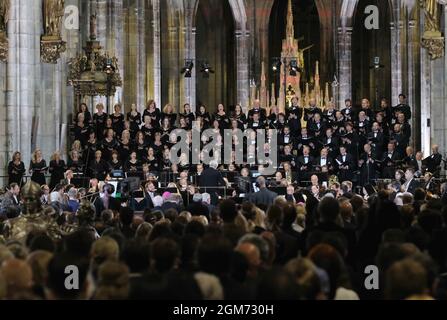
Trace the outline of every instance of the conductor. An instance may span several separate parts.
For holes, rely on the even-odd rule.
[[[218,199],[218,192],[219,188],[216,187],[223,187],[227,185],[221,174],[217,169],[218,165],[217,161],[211,160],[208,168],[204,169],[200,177],[199,186],[202,192],[210,193],[211,197],[211,202],[213,205],[217,205]]]

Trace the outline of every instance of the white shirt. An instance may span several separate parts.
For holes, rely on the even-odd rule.
[[[304,156],[304,162],[306,165],[309,161],[309,157],[308,156]]]
[[[408,189],[410,184],[413,179],[410,180],[405,183],[405,192],[408,192]]]
[[[327,163],[327,159],[325,158],[321,158],[320,161],[320,166],[325,166]]]

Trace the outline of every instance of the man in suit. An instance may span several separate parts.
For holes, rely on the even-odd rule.
[[[318,157],[314,163],[315,168],[316,166],[316,171],[322,172],[321,171],[323,167],[327,167],[328,171],[332,172],[334,168],[333,167],[333,162],[332,158],[328,155],[328,150],[327,148],[323,148],[320,152],[320,156]]]
[[[406,157],[403,159],[405,164],[406,165],[409,167],[413,167],[417,172],[419,170],[415,155],[414,156],[414,151],[412,147],[410,146],[408,146],[405,151]]]
[[[210,161],[210,164],[208,168],[204,169],[200,176],[199,185],[202,192],[210,193],[211,197],[211,204],[216,205],[218,201],[218,187],[222,187],[227,186],[221,174],[217,169],[218,165],[217,161],[212,160],[214,161]]]
[[[308,122],[308,130],[313,136],[318,138],[323,136],[326,130],[326,126],[325,122],[321,119],[321,114],[319,113],[315,113],[313,117],[313,121]]]
[[[253,120],[254,116],[254,114],[259,114],[259,120],[262,122],[266,121],[266,111],[265,109],[261,107],[260,100],[258,99],[254,101],[254,104],[252,109],[248,111],[248,118],[249,120]]]
[[[282,146],[282,147],[289,144],[293,144],[293,139],[290,128],[288,125],[285,125],[283,131],[283,133],[280,133],[278,136],[278,145]]]
[[[311,98],[309,101],[309,106],[306,110],[305,108],[305,115],[304,117],[305,121],[312,122],[316,119],[314,119],[315,114],[319,114],[321,119],[322,114],[323,114],[321,109],[316,105],[316,100],[315,98]]]
[[[361,185],[365,185],[370,183],[377,179],[376,171],[377,167],[376,161],[376,157],[372,149],[370,144],[364,144],[364,153],[361,155],[358,163],[360,171],[360,177]]]
[[[356,117],[356,113],[352,105],[352,103],[351,99],[346,99],[345,102],[345,107],[341,112],[346,120],[349,121],[353,121]]]
[[[310,149],[308,146],[304,146],[303,151],[303,155],[299,157],[298,158],[297,162],[298,162],[297,166],[298,170],[300,176],[299,177],[300,180],[309,180],[310,176],[310,174],[312,171],[312,167],[314,162],[314,158],[310,155]]]
[[[397,121],[398,113],[403,113],[405,117],[405,120],[408,121],[411,119],[411,109],[409,105],[408,105],[406,101],[406,97],[404,94],[400,94],[399,97],[399,103],[397,106],[393,107],[393,109],[395,121]]]
[[[154,208],[153,199],[155,198],[156,194],[156,189],[154,183],[155,182],[150,181],[146,183],[145,188],[145,202],[146,208],[150,208],[150,209]]]
[[[414,169],[412,168],[408,168],[405,173],[405,177],[406,181],[403,186],[404,191],[407,192],[414,194],[415,190],[420,186],[419,182],[414,179]]]
[[[10,189],[12,204],[15,206],[19,206],[20,204],[20,187],[17,183],[13,183],[10,185]]]
[[[342,146],[340,148],[340,154],[336,159],[337,166],[339,171],[339,178],[341,182],[346,181],[351,181],[353,177],[353,171],[355,170],[355,166],[354,159],[352,155],[348,153],[346,147]]]
[[[432,173],[435,177],[438,177],[440,172],[440,167],[442,160],[442,155],[439,153],[439,149],[438,145],[433,145],[432,148],[432,154],[423,161],[426,166],[428,171]]]
[[[258,185],[259,191],[256,192],[249,195],[248,200],[258,206],[259,205],[269,206],[269,205],[273,204],[273,202],[278,195],[274,192],[271,191],[267,189],[266,185],[266,181],[264,177],[260,176],[261,177],[258,177],[256,181]]]
[[[332,128],[327,128],[324,136],[322,140],[323,147],[327,148],[329,153],[330,158],[335,158],[338,153],[338,149],[339,143],[338,138],[335,136]]]
[[[382,178],[387,179],[394,179],[395,176],[396,162],[401,159],[401,157],[399,153],[395,151],[395,146],[394,142],[388,142],[387,152],[383,154],[382,159],[381,167],[382,173]]]
[[[372,130],[368,135],[368,142],[371,146],[372,150],[377,157],[377,158],[381,158],[382,156],[384,145],[384,135],[382,131],[381,132],[379,124],[378,122],[373,122],[372,129]]]
[[[292,100],[292,105],[291,107],[286,109],[286,113],[285,116],[292,133],[296,132],[300,132],[301,128],[301,121],[303,109],[299,107],[299,101],[297,97],[293,97]]]

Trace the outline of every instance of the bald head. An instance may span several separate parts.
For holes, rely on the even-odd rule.
[[[263,176],[259,176],[261,177],[258,177],[256,181],[258,184],[260,188],[265,188],[266,186],[266,181],[264,177]]]
[[[257,270],[261,264],[260,252],[258,248],[258,247],[251,243],[242,243],[237,246],[235,250],[245,256],[246,259],[249,265],[249,274],[255,276],[257,272]]]

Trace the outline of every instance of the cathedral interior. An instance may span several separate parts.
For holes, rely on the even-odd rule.
[[[47,158],[56,150],[66,150],[70,139],[70,122],[80,102],[85,102],[92,113],[97,102],[104,103],[110,113],[115,103],[122,104],[126,113],[134,103],[141,112],[149,99],[153,99],[159,108],[170,103],[176,111],[187,102],[194,108],[202,103],[212,110],[220,103],[229,108],[239,103],[245,111],[250,109],[254,100],[259,99],[264,108],[284,105],[290,90],[305,97],[307,93],[319,98],[321,106],[334,101],[337,108],[343,108],[345,99],[351,98],[356,105],[365,97],[376,108],[384,97],[397,106],[399,93],[405,94],[412,109],[412,146],[428,155],[432,144],[439,144],[441,152],[447,151],[446,114],[447,59],[444,53],[444,36],[447,26],[447,6],[445,1],[423,0],[163,0],[0,0],[0,177],[5,175],[6,165],[14,151],[20,150],[27,164],[32,150],[39,147]],[[107,61],[113,61],[120,78],[98,91],[88,91],[69,69],[86,50],[97,50],[99,45]],[[300,66],[299,83],[290,84],[283,65],[280,73],[273,71],[272,64],[291,53],[284,50],[295,50]],[[188,61],[194,64],[190,77],[185,77],[180,71]],[[376,13],[378,28],[366,28],[370,15]],[[201,72],[206,64],[215,72],[206,77]]]

